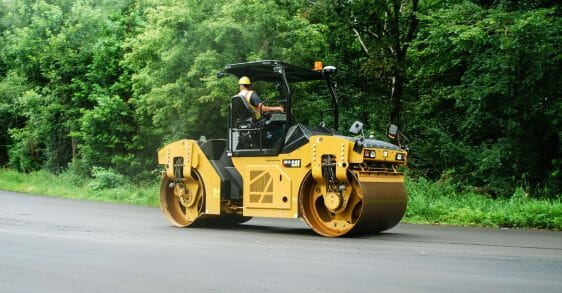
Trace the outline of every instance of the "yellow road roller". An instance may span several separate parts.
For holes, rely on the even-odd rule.
[[[338,97],[336,93],[335,67],[328,66],[311,69],[306,69],[275,60],[260,61],[227,65],[216,77],[233,75],[239,78],[245,76],[254,81],[274,83],[281,98],[278,102],[285,108],[284,112],[255,113],[243,95],[235,95],[230,101],[228,123],[228,139],[195,140],[186,139],[170,143],[158,151],[159,164],[165,165],[160,190],[160,207],[168,221],[175,226],[184,227],[208,223],[235,224],[244,222],[254,217],[287,218],[301,218],[318,234],[329,237],[337,237],[353,233],[377,233],[391,228],[398,224],[405,212],[407,200],[403,174],[399,169],[407,163],[407,148],[385,142],[364,137],[361,122],[355,122],[350,130],[352,137],[338,134]],[[292,98],[291,83],[319,81],[327,87],[331,102],[330,116],[333,127],[322,126],[312,127],[295,122],[291,114]],[[389,135],[397,135],[396,126],[391,125]]]

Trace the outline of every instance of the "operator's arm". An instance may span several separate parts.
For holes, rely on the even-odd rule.
[[[260,98],[258,96],[254,91],[250,97],[250,102],[254,107],[258,107],[258,109],[261,109],[261,112],[279,111],[284,113],[284,108],[281,106],[268,106],[264,105]]]
[[[284,109],[283,106],[274,106],[272,107],[263,105],[263,103],[260,103],[259,106],[260,107],[262,112],[266,112],[277,111],[284,113]]]

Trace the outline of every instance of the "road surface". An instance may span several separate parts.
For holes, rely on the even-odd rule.
[[[380,235],[333,239],[317,236],[300,220],[255,219],[233,228],[174,228],[168,224],[158,209],[96,202],[61,199],[0,191],[0,292],[491,292],[562,292],[562,233],[549,231],[447,227],[403,224]]]

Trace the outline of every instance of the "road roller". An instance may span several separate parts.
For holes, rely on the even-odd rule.
[[[352,135],[344,136],[338,130],[338,97],[336,92],[335,67],[316,64],[314,69],[306,69],[276,60],[265,60],[253,62],[230,64],[217,73],[217,78],[232,75],[238,78],[249,77],[252,82],[268,82],[275,86],[280,98],[277,102],[284,107],[283,113],[272,112],[256,113],[242,95],[236,95],[230,98],[227,139],[184,139],[171,143],[158,150],[158,163],[164,166],[160,190],[160,208],[167,219],[173,226],[190,227],[211,223],[232,225],[242,223],[254,217],[285,218],[300,218],[314,231],[321,236],[334,237],[355,234],[377,233],[391,228],[398,224],[405,213],[407,198],[401,167],[407,165],[408,149],[395,139],[396,144],[364,137],[361,122],[355,122],[349,130]],[[315,81],[320,84],[331,106],[328,112],[329,121],[313,127],[296,122],[292,114],[292,84]],[[396,138],[401,134],[395,125],[391,125],[388,136]]]

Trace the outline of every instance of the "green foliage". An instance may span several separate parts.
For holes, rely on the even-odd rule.
[[[21,170],[29,171],[44,167],[53,172],[57,173],[64,169],[72,158],[80,155],[83,145],[87,156],[94,152],[101,153],[107,150],[96,144],[88,145],[104,128],[96,129],[93,133],[91,127],[83,131],[90,135],[85,142],[78,141],[86,136],[70,135],[80,133],[82,116],[95,106],[99,96],[119,96],[118,100],[128,98],[127,78],[119,76],[123,73],[119,65],[122,52],[121,44],[124,37],[125,24],[112,19],[112,9],[120,8],[119,4],[90,1],[39,1],[33,4],[20,2],[4,4],[8,12],[7,18],[12,21],[12,26],[7,28],[4,34],[7,45],[2,51],[2,61],[10,67],[13,76],[20,76],[28,82],[27,86],[28,92],[24,94],[15,92],[12,97],[3,96],[1,100],[12,101],[19,106],[16,113],[22,116],[24,123],[12,123],[10,132],[10,165]],[[123,129],[117,129],[118,134],[123,134]],[[86,120],[92,120],[91,116],[86,116]],[[123,150],[117,149],[116,156]],[[130,140],[123,135],[122,140]],[[92,124],[83,123],[88,127]],[[115,121],[122,122],[123,118]]]
[[[415,38],[418,27],[419,0],[413,0],[375,1],[361,0],[359,1],[337,1],[333,8],[348,21],[344,24],[352,30],[364,52],[363,60],[360,67],[363,80],[374,80],[385,91],[385,95],[391,98],[384,103],[390,104],[390,122],[397,124],[402,128],[401,115],[401,107],[406,81],[406,74],[408,66],[407,53],[411,43]]]
[[[84,185],[77,185],[69,181],[67,172],[55,176],[51,173],[43,170],[26,173],[20,173],[12,170],[0,169],[0,189],[22,192],[47,195],[65,198],[104,201],[150,206],[158,206],[158,192],[159,184],[154,180],[141,185],[127,183],[111,188],[107,188],[93,189],[88,186],[91,181],[89,179]]]
[[[94,178],[87,186],[95,190],[103,189],[112,188],[120,186],[125,185],[126,181],[125,177],[122,175],[117,173],[111,169],[106,169],[99,167],[92,167],[92,175]]]
[[[562,61],[562,22],[553,9],[507,10],[500,6],[487,9],[469,2],[433,11],[420,17],[422,27],[410,53],[413,64],[412,87],[416,88],[420,97],[419,101],[412,101],[409,112],[414,155],[413,165],[416,169],[439,176],[444,170],[454,170],[454,177],[472,185],[479,186],[493,194],[508,196],[520,185],[535,193],[540,193],[548,189],[551,195],[560,193],[562,180],[544,180],[552,176],[558,176],[556,163],[551,159],[560,157],[561,151],[560,120],[562,99],[560,72]]]
[[[27,89],[26,84],[26,79],[14,72],[8,72],[6,76],[0,81],[0,166],[1,166],[7,163],[9,159],[8,152],[8,146],[12,144],[12,140],[9,134],[9,129],[23,126],[24,119],[19,111],[18,98],[25,93]]]
[[[436,183],[431,182],[426,179],[421,178],[414,180],[407,180],[407,187],[409,198],[408,206],[404,221],[411,223],[449,224],[467,226],[511,227],[520,228],[537,228],[562,230],[562,205],[560,198],[551,200],[531,198],[522,188],[517,188],[510,199],[492,199],[474,191],[467,187],[460,186],[449,180],[443,180]]]
[[[131,145],[129,139],[134,135],[135,127],[132,117],[132,111],[127,103],[117,96],[110,97],[106,96],[99,96],[97,99],[97,104],[92,110],[84,110],[82,116],[79,120],[80,126],[80,131],[72,135],[81,143],[78,148],[80,152],[82,160],[91,165],[109,168],[114,165],[113,158],[127,154]],[[107,156],[107,154],[113,154],[113,156]]]
[[[204,135],[210,138],[226,136],[226,105],[230,97],[238,91],[234,79],[217,80],[215,76],[217,71],[229,63],[260,59],[280,59],[300,63],[304,56],[306,61],[314,60],[314,56],[319,55],[324,47],[325,35],[321,32],[325,26],[318,24],[311,24],[298,14],[293,15],[276,1],[216,1],[212,3],[195,1],[179,2],[164,2],[146,9],[146,24],[140,34],[127,40],[127,46],[132,49],[125,57],[124,61],[134,73],[132,77],[134,93],[136,97],[133,101],[140,124],[143,137],[162,137],[165,142],[185,137],[197,137]],[[160,145],[163,141],[155,141],[153,147]]]
[[[62,180],[69,183],[73,186],[80,187],[84,186],[90,178],[90,168],[83,160],[77,159],[68,164],[68,168],[62,173],[59,176]]]
[[[45,160],[45,148],[43,138],[51,125],[47,120],[49,116],[49,110],[46,106],[46,102],[44,97],[32,90],[28,90],[14,101],[18,104],[17,110],[21,110],[20,115],[26,119],[26,127],[22,128],[15,128],[9,129],[9,134],[13,143],[9,148],[9,161],[10,165],[17,170],[28,172],[40,168]]]

